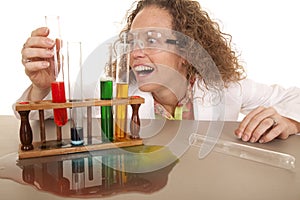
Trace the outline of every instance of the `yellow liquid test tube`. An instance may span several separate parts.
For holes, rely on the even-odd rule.
[[[126,137],[127,123],[127,105],[117,105],[116,108],[115,127],[115,135],[116,139],[122,139]],[[116,97],[119,98],[128,98],[128,83],[117,83]]]
[[[116,73],[116,98],[122,99],[123,98],[128,98],[128,94],[129,72],[129,50],[128,52],[129,46],[125,42],[126,35],[124,35],[123,40],[117,47],[117,52]],[[127,105],[117,105],[116,107],[115,124],[115,139],[117,140],[121,140],[125,138],[126,137],[127,127]]]

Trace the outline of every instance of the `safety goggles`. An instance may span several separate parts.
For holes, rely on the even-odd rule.
[[[158,53],[162,51],[167,51],[176,52],[179,48],[183,48],[183,45],[178,38],[178,33],[176,36],[176,32],[172,30],[168,29],[156,28],[149,28],[145,29],[138,29],[130,31],[124,35],[123,35],[125,43],[128,45],[129,52],[130,51],[142,50],[145,54],[149,55]]]

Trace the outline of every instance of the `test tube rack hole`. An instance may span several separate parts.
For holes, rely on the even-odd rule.
[[[48,156],[82,152],[99,150],[123,147],[142,145],[143,141],[139,138],[140,126],[139,109],[140,105],[144,103],[144,98],[137,96],[132,96],[127,98],[107,100],[95,99],[88,99],[77,102],[54,103],[50,100],[20,102],[16,103],[15,109],[19,114],[21,120],[19,134],[20,138],[19,159],[22,159]],[[44,110],[60,108],[74,108],[76,107],[86,107],[87,111],[87,133],[86,137],[87,141],[84,145],[79,146],[63,145],[64,141],[62,138],[62,128],[57,126],[57,139],[55,142],[62,145],[51,146],[51,148],[43,148],[43,144],[49,144],[54,141],[46,141],[46,132],[44,114]],[[101,143],[95,144],[92,142],[93,138],[92,133],[92,107],[97,106],[115,106],[117,105],[131,105],[132,109],[132,114],[130,122],[130,131],[129,136],[121,140],[117,140],[112,142]],[[39,110],[40,135],[41,141],[33,141],[33,134],[29,118],[29,113],[33,110]]]

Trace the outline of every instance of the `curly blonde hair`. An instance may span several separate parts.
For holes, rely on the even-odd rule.
[[[239,64],[238,57],[231,47],[231,42],[232,38],[230,34],[223,33],[220,29],[219,25],[210,18],[207,12],[202,9],[199,2],[190,0],[140,0],[135,2],[127,14],[126,25],[121,32],[121,34],[130,30],[133,20],[140,11],[146,7],[154,6],[167,11],[172,17],[172,29],[182,33],[190,37],[199,43],[206,51],[210,55],[218,70],[225,87],[231,82],[238,82],[246,77],[244,67]],[[202,76],[200,71],[188,63],[187,67],[188,77],[191,77],[197,73],[203,80],[208,86],[207,78]]]

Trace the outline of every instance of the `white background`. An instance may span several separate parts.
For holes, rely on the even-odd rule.
[[[13,115],[11,106],[14,102],[28,86],[30,83],[24,72],[24,68],[21,63],[21,49],[23,44],[30,35],[31,31],[37,27],[45,25],[44,18],[45,15],[60,15],[61,19],[63,40],[80,40],[83,44],[83,58],[85,58],[99,45],[106,40],[116,35],[120,27],[119,23],[121,22],[133,0],[109,0],[105,1],[93,0],[53,0],[49,1],[39,0],[11,0],[7,1],[1,1],[0,6],[1,45],[0,46],[1,63],[0,72],[0,115]],[[223,31],[232,35],[235,46],[247,71],[248,77],[262,83],[271,84],[279,84],[285,87],[296,86],[300,87],[299,59],[300,53],[298,49],[300,46],[300,37],[299,22],[300,16],[299,7],[296,0],[287,0],[283,1],[275,0],[271,1],[265,0],[200,0],[202,7],[209,12],[211,18],[219,22]]]

